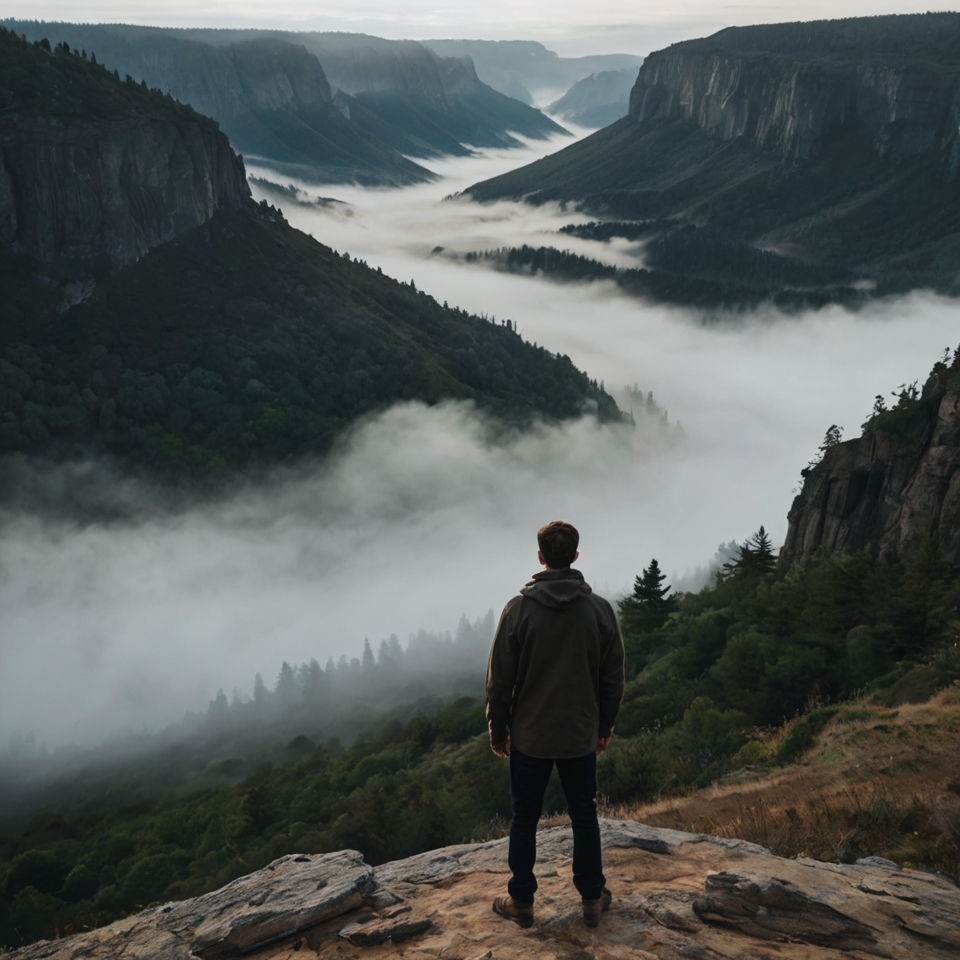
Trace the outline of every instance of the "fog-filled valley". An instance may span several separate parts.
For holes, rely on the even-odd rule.
[[[110,960],[119,942],[128,955],[223,958],[265,948],[264,960],[302,949],[357,960],[421,935],[421,956],[607,956],[596,936],[631,949],[653,936],[698,935],[711,924],[739,956],[789,929],[789,948],[872,948],[894,920],[934,960],[953,955],[960,835],[960,13],[738,26],[659,50],[620,45],[587,21],[580,48],[567,36],[559,55],[518,21],[517,32],[482,31],[483,38],[407,40],[215,16],[193,27],[5,20],[0,25],[0,950],[22,960]],[[547,756],[570,760],[561,780],[551,772],[542,810],[549,816],[587,770],[576,834],[596,799],[605,849],[629,843],[644,868],[616,855],[610,916],[575,874],[579,910],[553,887],[570,879],[566,851],[543,877],[532,935],[508,942],[488,905],[464,891],[508,843],[437,849],[504,838],[525,802],[517,798],[525,763],[539,776]],[[742,878],[734,866],[748,849],[851,888],[788,893],[775,872]],[[872,871],[923,919],[838,912],[862,895],[876,912],[889,900],[860,880]],[[416,36],[442,38],[445,20],[403,15]],[[685,846],[701,859],[677,889],[677,860],[661,856]],[[521,691],[547,688],[524,737]],[[845,938],[828,944],[818,919],[843,917]],[[624,38],[674,27],[652,14]],[[423,888],[445,906],[421,917]]]
[[[612,390],[624,409],[633,408],[636,427],[581,422],[502,437],[467,405],[403,405],[363,421],[342,441],[329,462],[281,471],[211,504],[174,506],[146,482],[123,481],[99,463],[66,468],[58,476],[31,464],[46,487],[127,504],[128,516],[105,522],[7,514],[2,544],[3,660],[2,725],[47,743],[86,742],[176,720],[185,710],[203,708],[219,687],[250,696],[252,675],[275,676],[281,663],[359,656],[364,640],[451,629],[463,612],[472,618],[507,599],[535,569],[535,527],[556,516],[572,518],[583,530],[583,571],[600,592],[618,596],[652,556],[676,579],[708,563],[719,543],[745,538],[763,523],[779,543],[798,476],[831,423],[857,433],[877,394],[924,375],[932,359],[956,338],[952,304],[920,294],[850,313],[836,307],[790,318],[771,313],[724,316],[637,305],[604,284],[570,285],[502,274],[449,259],[442,252],[517,245],[586,218],[553,208],[475,204],[450,196],[471,183],[547,151],[540,143],[523,151],[497,151],[433,164],[441,182],[399,190],[332,189],[339,203],[317,208],[276,199],[291,222],[337,249],[453,304],[513,321],[522,335],[569,357]],[[622,389],[635,385],[665,409],[670,428]],[[621,263],[643,254],[625,244],[601,253]],[[569,237],[570,250],[601,246]]]

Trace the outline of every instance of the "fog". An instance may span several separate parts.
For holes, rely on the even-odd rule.
[[[526,337],[564,354],[630,404],[621,388],[632,383],[653,393],[682,431],[635,410],[637,424],[600,427],[591,419],[504,437],[468,404],[402,405],[357,425],[327,462],[281,472],[212,504],[177,507],[142,485],[121,482],[101,463],[37,474],[48,489],[91,489],[101,501],[123,500],[126,516],[110,521],[73,521],[56,514],[6,515],[0,537],[0,735],[28,729],[50,746],[161,725],[206,704],[219,687],[249,694],[256,671],[270,683],[282,663],[358,656],[367,636],[375,647],[390,634],[454,630],[462,612],[473,618],[503,604],[536,568],[534,531],[548,519],[568,518],[582,529],[581,568],[596,590],[611,597],[626,589],[651,556],[679,577],[710,560],[720,543],[745,538],[764,523],[779,543],[800,472],[833,422],[856,436],[876,394],[925,375],[944,348],[957,343],[955,304],[921,294],[852,314],[836,308],[791,318],[768,314],[710,320],[683,310],[643,305],[606,284],[574,286],[496,272],[453,260],[447,253],[522,242],[559,242],[549,233],[577,216],[505,203],[484,207],[444,196],[556,146],[540,144],[434,164],[442,182],[403,190],[323,189],[344,205],[284,208],[292,223],[451,304],[513,320]],[[602,252],[619,263],[639,253],[625,244]]]

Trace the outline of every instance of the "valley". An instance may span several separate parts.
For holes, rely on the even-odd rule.
[[[560,57],[534,41],[395,40],[342,31],[9,22],[0,35],[0,864],[0,948],[24,957],[141,955],[353,954],[409,936],[411,956],[501,956],[511,943],[478,927],[484,874],[499,874],[511,807],[507,766],[490,751],[481,682],[498,610],[538,566],[534,531],[553,516],[577,523],[585,579],[615,606],[624,642],[625,688],[614,739],[596,767],[616,903],[594,935],[564,906],[570,865],[558,780],[547,786],[542,910],[517,955],[575,958],[659,947],[664,955],[754,956],[785,936],[799,958],[853,950],[882,955],[879,938],[938,960],[958,943],[952,911],[960,869],[956,770],[960,611],[960,336],[956,329],[956,14],[740,27],[650,53]],[[292,896],[286,877],[317,873],[321,889],[329,891]]]

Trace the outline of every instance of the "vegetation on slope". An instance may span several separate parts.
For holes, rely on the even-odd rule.
[[[156,249],[118,274],[102,279],[87,300],[61,314],[72,292],[90,293],[91,284],[52,285],[19,257],[0,251],[0,276],[7,295],[0,304],[0,449],[58,456],[107,453],[163,471],[208,473],[324,452],[344,426],[361,415],[407,399],[435,403],[445,398],[471,400],[502,420],[522,424],[537,416],[558,420],[592,412],[607,420],[621,417],[613,400],[569,361],[523,340],[509,322],[495,323],[440,304],[425,293],[337,253],[287,225],[278,211],[264,205],[217,214],[208,224]]]
[[[52,116],[100,120],[115,120],[139,117],[154,119],[183,120],[216,126],[215,122],[157,90],[148,90],[145,84],[137,84],[128,76],[123,84],[119,82],[119,74],[109,72],[94,59],[88,61],[86,50],[73,51],[64,43],[52,49],[48,41],[40,40],[32,44],[0,26],[0,119],[7,115]]]
[[[550,247],[503,248],[465,254],[465,262],[487,264],[505,272],[538,275],[560,282],[611,281],[627,294],[648,300],[676,303],[704,309],[752,309],[769,302],[786,311],[815,308],[837,300],[852,306],[866,302],[867,294],[849,284],[849,274],[835,268],[820,266],[762,251],[741,243],[731,243],[694,228],[680,227],[666,231],[646,245],[645,267],[631,268],[616,267],[591,258]],[[649,230],[618,227],[633,239]]]

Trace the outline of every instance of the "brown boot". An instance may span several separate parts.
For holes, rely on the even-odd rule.
[[[492,909],[495,913],[516,923],[523,928],[527,928],[533,925],[533,905],[523,905],[518,903],[510,896],[494,898]]]
[[[589,927],[594,928],[598,926],[603,912],[609,911],[612,901],[612,895],[607,888],[603,888],[600,898],[594,899],[582,899],[582,907],[583,921]]]

